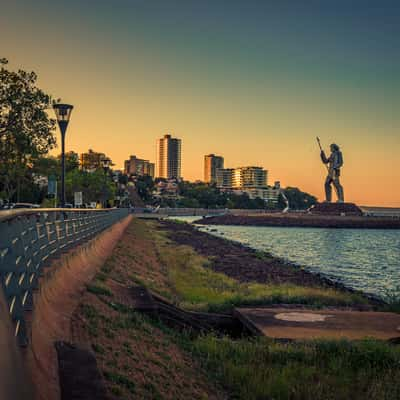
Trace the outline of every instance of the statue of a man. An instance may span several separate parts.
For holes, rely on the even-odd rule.
[[[338,145],[334,144],[330,144],[331,155],[327,158],[323,150],[321,150],[321,158],[323,163],[328,165],[328,174],[325,181],[325,185],[326,201],[331,203],[332,197],[332,190],[331,185],[333,184],[338,198],[337,202],[344,202],[344,194],[342,185],[340,183],[340,169],[343,164],[343,157]]]

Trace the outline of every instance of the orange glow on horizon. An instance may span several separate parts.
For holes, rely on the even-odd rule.
[[[362,76],[353,65],[359,66],[357,56],[344,62],[343,37],[338,37],[338,52],[332,65],[322,62],[321,50],[328,54],[326,47],[306,40],[304,50],[311,56],[303,60],[298,53],[297,43],[288,39],[282,54],[275,45],[260,39],[264,52],[247,44],[259,38],[248,25],[242,44],[227,40],[230,36],[220,36],[221,26],[215,26],[215,44],[192,29],[192,24],[174,27],[176,32],[166,30],[158,22],[169,23],[163,16],[155,21],[152,9],[143,24],[133,5],[128,18],[138,23],[121,22],[121,10],[115,10],[114,20],[108,20],[113,16],[97,14],[80,4],[74,8],[61,2],[53,7],[26,6],[29,18],[21,19],[22,6],[14,6],[10,1],[9,12],[0,17],[4,33],[0,39],[3,57],[9,58],[9,69],[33,70],[39,75],[38,86],[54,97],[74,106],[66,137],[66,149],[81,153],[91,149],[107,154],[121,170],[125,159],[133,155],[156,162],[156,139],[168,133],[182,140],[182,176],[188,180],[203,179],[204,155],[214,153],[224,157],[226,167],[257,165],[269,170],[268,183],[279,180],[283,186],[295,186],[322,199],[325,170],[320,160],[315,137],[320,137],[327,152],[331,142],[338,143],[344,154],[342,177],[346,200],[362,205],[400,207],[400,170],[398,163],[400,145],[399,92],[391,75],[377,78],[367,64]],[[231,25],[227,24],[226,35],[241,35]],[[187,29],[189,43],[184,42],[182,33],[181,29]],[[57,9],[63,9],[68,18],[58,18]],[[268,28],[264,22],[260,28]]]

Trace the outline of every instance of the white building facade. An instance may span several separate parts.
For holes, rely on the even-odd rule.
[[[228,191],[239,195],[245,193],[252,199],[260,198],[267,202],[277,203],[281,188],[274,186],[275,187],[268,186],[268,171],[261,167],[253,166],[247,166],[245,167],[241,167],[229,169],[219,169],[216,175],[217,185],[221,190]]]

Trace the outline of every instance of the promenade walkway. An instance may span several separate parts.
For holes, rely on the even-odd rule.
[[[400,340],[400,314],[385,312],[359,311],[331,309],[324,309],[320,310],[292,308],[259,308],[237,308],[234,313],[245,326],[255,334],[276,339],[308,340],[313,339],[345,339],[356,340],[368,337],[383,340]]]

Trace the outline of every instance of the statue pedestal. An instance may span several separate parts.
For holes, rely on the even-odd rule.
[[[361,216],[364,214],[361,210],[356,204],[352,203],[334,203],[325,202],[321,203],[318,203],[309,210],[311,214],[316,215],[349,216]]]

